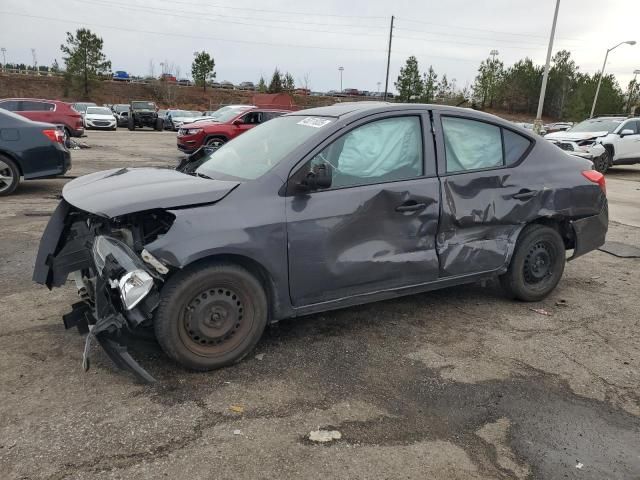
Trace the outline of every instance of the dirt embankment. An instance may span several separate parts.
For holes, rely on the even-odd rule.
[[[162,108],[177,108],[205,110],[212,110],[221,105],[234,104],[246,104],[251,103],[254,92],[236,90],[214,89],[209,88],[205,91],[198,87],[184,87],[158,82],[148,84],[107,81],[98,82],[87,96],[75,91],[69,91],[65,86],[64,79],[60,77],[43,77],[0,74],[0,98],[15,97],[40,98],[55,99],[69,102],[84,101],[90,101],[100,104],[128,103],[131,99],[152,99]],[[314,97],[294,95],[295,105],[307,107],[331,104],[336,101],[330,97]]]

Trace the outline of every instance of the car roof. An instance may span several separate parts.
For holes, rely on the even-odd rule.
[[[55,100],[38,98],[24,97],[14,97],[10,98],[4,98],[0,100],[5,101],[21,101],[25,100],[30,101],[36,101],[49,102],[63,104],[68,105],[68,103],[60,100]]]
[[[472,109],[445,105],[410,103],[395,103],[380,101],[363,101],[359,102],[347,102],[337,103],[330,106],[318,107],[292,112],[289,114],[290,116],[301,115],[309,115],[339,118],[354,116],[361,116],[366,113],[370,114],[408,110],[434,110],[451,112],[455,112],[466,115],[472,114],[476,117],[490,119],[494,120],[499,117]]]

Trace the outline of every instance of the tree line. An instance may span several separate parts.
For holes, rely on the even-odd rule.
[[[460,89],[444,75],[439,79],[432,66],[421,75],[416,57],[412,56],[407,59],[395,84],[401,101],[410,102],[457,104],[468,102],[475,108],[500,110],[515,113],[536,114],[544,67],[536,64],[528,57],[520,60],[506,68],[498,58],[490,56],[481,62],[473,86]],[[554,118],[577,121],[588,118],[600,74],[581,73],[568,50],[560,50],[553,56],[550,68],[543,113]],[[595,114],[621,113],[640,100],[640,90],[632,79],[625,94],[613,74],[603,76]]]

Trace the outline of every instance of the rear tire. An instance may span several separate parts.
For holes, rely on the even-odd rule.
[[[253,349],[261,337],[267,323],[268,313],[266,293],[260,282],[245,269],[233,264],[221,263],[197,265],[179,272],[168,281],[161,293],[161,301],[154,320],[154,328],[158,342],[169,357],[185,367],[200,371],[206,371],[237,363]]]
[[[134,131],[135,129],[135,124],[134,119],[130,117],[128,120],[128,124],[127,124],[129,132],[130,131]]]
[[[540,301],[555,289],[563,274],[566,258],[565,247],[562,237],[555,229],[539,224],[533,224],[525,227],[521,233],[508,269],[506,273],[500,277],[500,282],[509,297],[529,302]]]
[[[6,156],[0,155],[0,196],[4,196],[9,195],[15,191],[20,182],[20,172],[15,162]]]

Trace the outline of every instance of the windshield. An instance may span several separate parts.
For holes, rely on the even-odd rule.
[[[250,110],[252,107],[224,107],[216,111],[210,116],[219,122],[226,122],[230,121],[238,115],[244,111]]]
[[[623,121],[620,119],[612,119],[590,119],[579,123],[568,130],[568,131],[573,132],[595,132],[606,131],[611,134],[620,124]]]
[[[155,110],[155,104],[152,102],[136,101],[131,104],[133,109],[140,109],[138,110],[144,109],[151,110]]]
[[[209,155],[209,157],[195,172],[212,178],[229,177],[244,180],[251,180],[260,177],[281,161],[285,156],[302,143],[334,121],[333,119],[322,117],[283,116],[264,123],[250,130],[226,144]]]
[[[87,107],[86,113],[89,114],[110,115],[112,115],[112,111],[109,109],[105,107]]]
[[[172,117],[190,117],[194,116],[192,113],[192,112],[180,110],[174,110],[170,112],[170,113]]]
[[[124,112],[129,110],[129,105],[126,105],[122,104],[124,105],[116,105],[114,106],[114,110],[118,113]]]

